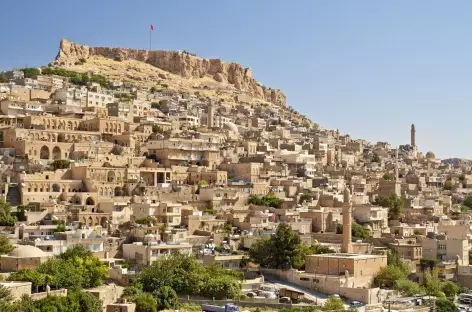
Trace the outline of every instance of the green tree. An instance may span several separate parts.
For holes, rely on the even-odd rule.
[[[344,311],[344,305],[343,301],[339,298],[332,296],[330,296],[326,301],[323,307],[323,311]]]
[[[368,239],[370,236],[370,232],[368,229],[361,225],[355,222],[352,222],[351,231],[352,238],[353,237],[359,239]],[[342,234],[343,232],[343,228],[342,224],[338,223],[336,227],[336,234]]]
[[[136,312],[158,312],[157,307],[158,303],[156,299],[150,294],[146,293],[145,293],[138,295],[135,299],[136,308]]]
[[[393,176],[391,173],[385,173],[382,178],[385,180],[390,181],[392,181],[394,177]]]
[[[208,181],[204,180],[199,180],[197,183],[198,186],[204,186],[208,185]]]
[[[12,209],[9,203],[5,201],[5,199],[4,198],[0,198],[0,226],[14,226],[16,221],[14,217],[11,216]]]
[[[436,307],[436,312],[458,312],[460,311],[458,307],[453,302],[446,299],[440,299],[435,302]]]
[[[52,162],[51,165],[52,166],[54,170],[63,169],[67,169],[70,167],[71,161],[66,159],[57,159]]]
[[[248,203],[251,204],[255,205],[271,207],[276,208],[281,208],[283,201],[272,193],[268,193],[267,195],[260,197],[262,196],[250,196],[248,199]]]
[[[3,73],[0,73],[0,83],[7,83],[9,80],[5,72],[1,72]]]
[[[300,196],[299,203],[301,204],[306,201],[311,201],[313,198],[314,197],[310,194],[301,194]]]
[[[1,233],[0,236],[0,255],[5,254],[7,254],[14,250],[14,246],[12,244],[10,240],[6,234]]]
[[[395,266],[391,265],[387,265],[387,266],[382,268],[373,279],[373,287],[379,287],[393,289],[397,280],[403,280],[407,279],[407,273],[402,268]]]
[[[249,251],[249,256],[257,263],[266,268],[285,269],[294,268],[298,269],[304,265],[305,255],[304,251],[305,249],[298,234],[292,230],[290,226],[286,223],[281,223],[277,228],[275,234],[268,238],[262,239],[252,245]]]
[[[469,195],[464,199],[463,204],[463,205],[467,206],[470,209],[472,209],[472,195]]]
[[[380,196],[376,198],[375,204],[385,207],[389,209],[389,220],[398,220],[403,206],[403,200],[396,195],[397,194],[393,194],[389,196]]]
[[[164,286],[168,286],[175,290],[177,294],[199,295],[205,297],[234,298],[240,295],[242,277],[242,272],[227,270],[217,265],[206,266],[197,262],[196,257],[177,254],[170,257],[156,261],[150,266],[146,267],[139,272],[136,282],[140,284],[145,292],[152,293]],[[212,287],[219,284],[218,288]]]
[[[166,310],[170,309],[175,310],[179,307],[179,300],[177,294],[171,287],[167,286],[163,286],[153,292],[153,296],[157,301],[158,310]]]
[[[428,269],[431,270],[433,270],[440,261],[438,259],[430,258],[422,258],[420,261],[420,267],[422,272],[423,272]]]
[[[449,180],[445,182],[444,185],[443,189],[446,190],[452,191],[453,190],[455,185],[454,184],[451,180]]]
[[[40,70],[37,68],[24,68],[20,70],[23,71],[25,79],[26,78],[32,78],[36,79],[37,77],[37,76],[41,74]]]
[[[160,103],[156,102],[152,102],[151,104],[151,108],[156,109],[160,109],[161,105]]]
[[[440,284],[440,288],[443,293],[449,298],[453,297],[459,293],[460,291],[461,290],[459,285],[451,281],[445,281]]]
[[[13,300],[13,295],[12,297],[10,289],[2,285],[0,285],[0,301],[2,301],[9,302]]]
[[[394,289],[396,290],[405,296],[412,296],[420,294],[422,294],[424,291],[419,284],[407,279],[400,279],[396,281],[395,280]]]

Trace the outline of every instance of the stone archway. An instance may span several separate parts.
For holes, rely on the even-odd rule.
[[[55,146],[52,151],[52,154],[53,160],[57,160],[61,159],[61,149],[57,146]]]
[[[86,205],[95,205],[95,202],[93,198],[92,197],[88,197],[86,200]]]
[[[40,150],[40,159],[46,159],[46,160],[50,159],[50,152],[48,147],[46,146],[42,146]]]
[[[66,134],[60,133],[57,138],[57,142],[65,142],[66,140],[66,136],[64,135]]]
[[[100,225],[103,227],[106,227],[107,225],[108,219],[105,217],[101,217],[100,221]]]
[[[114,171],[108,171],[107,176],[107,182],[110,183],[114,183],[115,181],[115,177],[116,179]]]
[[[55,183],[55,184],[52,185],[52,191],[55,192],[60,192],[61,190],[60,186],[59,185]]]

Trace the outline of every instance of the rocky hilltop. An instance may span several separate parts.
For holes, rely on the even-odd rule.
[[[282,106],[286,106],[286,98],[282,91],[264,87],[252,77],[252,73],[250,69],[244,67],[237,63],[228,63],[218,59],[206,59],[200,58],[185,52],[175,51],[149,50],[141,50],[121,48],[101,47],[91,47],[71,42],[63,39],[61,41],[59,51],[54,64],[57,66],[70,66],[82,59],[86,59],[92,56],[100,56],[118,61],[130,60],[134,60],[147,63],[162,70],[187,78],[199,78],[207,76],[212,77],[215,81],[232,84],[236,89],[247,93],[253,97]]]

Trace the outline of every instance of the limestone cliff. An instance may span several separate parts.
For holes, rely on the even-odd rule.
[[[248,93],[253,97],[284,106],[286,105],[286,97],[281,91],[267,88],[259,84],[252,76],[250,68],[243,68],[240,64],[223,62],[219,59],[203,59],[184,52],[173,51],[149,50],[141,50],[120,48],[100,47],[91,47],[70,42],[66,40],[61,40],[59,52],[56,58],[55,65],[62,66],[72,65],[80,59],[86,59],[92,56],[100,56],[120,61],[129,59],[144,62],[161,69],[180,76],[188,78],[190,77],[199,78],[207,75],[219,82],[226,82],[232,84],[237,89]]]

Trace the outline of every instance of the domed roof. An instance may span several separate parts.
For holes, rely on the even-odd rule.
[[[239,133],[239,131],[237,127],[234,123],[230,122],[223,124],[223,129],[228,130],[235,133]]]
[[[234,123],[230,122],[228,122],[223,125],[223,129],[228,130],[235,133],[239,133],[238,126],[237,127]]]
[[[12,257],[21,258],[31,258],[44,257],[48,257],[48,254],[47,254],[40,249],[34,246],[28,245],[17,245],[15,249],[8,254],[8,256]]]
[[[425,157],[428,159],[434,159],[436,158],[434,153],[431,151],[430,151],[426,153]]]

